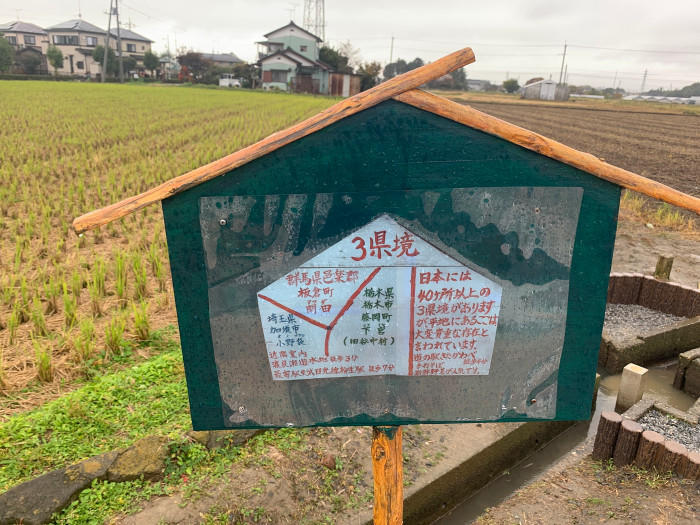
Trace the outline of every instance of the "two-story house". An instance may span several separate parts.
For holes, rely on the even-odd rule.
[[[4,24],[0,24],[0,32],[15,50],[15,60],[19,65],[23,62],[22,57],[26,55],[34,55],[40,61],[36,73],[48,73],[48,67],[46,54],[49,44],[48,34],[41,28],[33,24],[20,21],[15,21]]]
[[[101,74],[101,64],[92,57],[93,53],[96,46],[100,45],[104,46],[106,32],[102,29],[81,19],[74,19],[46,28],[51,44],[61,50],[64,58],[63,67],[58,69],[58,74],[75,75],[93,77]]]
[[[143,36],[128,29],[121,28],[120,32],[123,56],[130,56],[136,60],[137,70],[144,71],[144,64],[143,62],[145,53],[151,51],[151,45],[153,41]],[[116,28],[110,30],[110,47],[118,52],[118,34]]]
[[[292,22],[264,35],[267,40],[257,43],[260,49],[258,64],[261,68],[262,84],[263,89],[277,89],[285,91],[324,94],[328,94],[331,68],[319,61],[319,45],[323,42],[320,38]]]

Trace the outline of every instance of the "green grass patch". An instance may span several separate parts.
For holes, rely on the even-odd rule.
[[[84,386],[30,412],[14,416],[0,425],[0,492],[42,473],[100,453],[127,446],[145,435],[176,433],[190,428],[189,408],[181,354],[176,342],[168,341],[163,353],[140,365],[95,379]]]
[[[281,429],[267,431],[252,438],[243,447],[224,442],[222,448],[211,450],[182,436],[173,440],[163,482],[136,481],[125,483],[114,483],[106,481],[94,481],[91,488],[81,493],[80,497],[55,517],[55,524],[96,524],[106,522],[118,515],[131,514],[141,509],[144,502],[157,495],[167,495],[179,490],[185,502],[195,501],[200,497],[211,493],[211,486],[231,474],[232,465],[237,464],[252,468],[261,467],[275,477],[282,476],[275,470],[269,455],[271,446],[286,455],[305,450],[308,446],[309,429]],[[206,518],[205,523],[218,523],[216,519],[231,515],[226,511],[219,516],[213,511]]]
[[[63,525],[95,525],[104,523],[107,519],[119,513],[127,513],[133,509],[134,500],[137,494],[140,500],[146,500],[153,496],[167,494],[168,492],[162,483],[151,483],[141,480],[136,480],[128,482],[115,483],[103,481],[94,481],[91,486],[80,493],[79,498],[57,515],[52,523]]]

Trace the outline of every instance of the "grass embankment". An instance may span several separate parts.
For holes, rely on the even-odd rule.
[[[15,415],[0,425],[0,493],[10,487],[52,469],[59,468],[88,457],[126,446],[145,435],[178,433],[190,428],[189,412],[181,353],[175,342],[159,340],[153,342],[163,353],[137,366],[97,378],[80,388],[64,395],[30,412]]]

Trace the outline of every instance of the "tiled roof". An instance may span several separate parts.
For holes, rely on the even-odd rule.
[[[48,31],[79,31],[84,32],[104,34],[105,30],[100,28],[81,19],[74,19],[54,25],[45,29]]]
[[[19,21],[15,21],[8,23],[4,24],[0,24],[0,32],[6,31],[10,31],[14,32],[34,34],[45,35],[47,34],[42,28],[33,24]]]
[[[206,60],[217,62],[240,63],[244,62],[233,53],[218,54],[210,53],[201,53],[201,57]]]
[[[120,31],[122,39],[134,40],[146,42],[155,42],[139,34],[127,29],[122,28]],[[117,38],[117,32],[116,28],[110,29],[110,34],[112,38]]]

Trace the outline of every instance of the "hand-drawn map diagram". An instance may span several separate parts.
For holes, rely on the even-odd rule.
[[[579,319],[586,315],[569,296],[571,266],[584,191],[579,187],[490,187],[387,191],[219,196],[202,196],[198,202],[207,287],[207,310],[223,420],[232,428],[241,427],[368,423],[374,421],[490,421],[502,419],[552,418],[556,416],[559,366],[567,333],[567,314],[573,307]]]
[[[385,214],[360,229],[263,289],[257,294],[260,314],[273,380],[287,380],[393,374],[402,376],[445,375],[488,375],[497,327],[502,287],[451,258]]]

